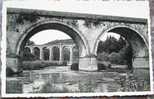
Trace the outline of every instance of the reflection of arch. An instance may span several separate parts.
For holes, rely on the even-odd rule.
[[[96,54],[98,46],[99,40],[99,39],[101,36],[102,35],[106,34],[104,33],[113,32],[119,34],[125,38],[126,40],[130,42],[134,52],[133,52],[136,57],[138,57],[138,53],[136,52],[140,52],[141,48],[146,48],[143,50],[147,51],[148,49],[148,41],[144,38],[145,37],[141,35],[138,31],[131,27],[125,26],[121,25],[123,26],[116,26],[109,28],[105,30],[99,35],[98,36],[95,42],[95,44],[93,50],[95,54]]]
[[[50,54],[49,50],[49,48],[48,50],[45,46],[43,49],[43,60],[49,60],[49,52]]]
[[[56,46],[55,46],[52,48],[53,52],[53,60],[58,61],[60,58],[60,49]]]
[[[35,59],[40,59],[40,49],[38,47],[34,47],[34,56],[37,58]]]
[[[61,22],[52,21],[46,20],[47,21],[42,21],[32,25],[33,26],[29,26],[31,27],[27,29],[20,38],[17,45],[16,44],[17,48],[16,46],[17,50],[16,48],[17,51],[16,52],[18,56],[21,50],[22,52],[22,50],[25,45],[25,44],[29,38],[40,31],[50,29],[54,29],[62,31],[69,35],[75,42],[79,47],[80,51],[80,56],[85,56],[88,52],[89,54],[89,48],[88,43],[83,34],[74,28],[68,25]]]

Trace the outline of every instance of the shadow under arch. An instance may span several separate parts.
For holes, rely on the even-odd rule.
[[[116,25],[118,26],[114,26],[103,31],[97,38],[95,42],[95,45],[93,49],[94,52],[97,56],[97,52],[99,41],[100,41],[100,37],[107,33],[111,33],[110,32],[118,34],[125,38],[130,44],[132,46],[133,54],[133,58],[135,59],[144,58],[144,60],[149,59],[149,43],[147,39],[146,41],[146,38],[136,30],[132,27],[127,26],[123,25]]]
[[[43,21],[36,23],[31,26],[25,30],[22,36],[20,37],[16,46],[16,55],[19,55],[20,57],[20,51],[23,50],[23,49],[25,45],[27,40],[35,34],[39,32],[44,30],[53,29],[61,31],[65,33],[71,37],[78,46],[80,51],[80,57],[84,56],[89,53],[89,48],[88,43],[86,39],[83,34],[76,29],[69,25],[58,21],[57,23],[57,21],[43,20]]]

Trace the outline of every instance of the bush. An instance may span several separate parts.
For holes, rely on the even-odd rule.
[[[111,63],[109,62],[102,62],[98,63],[97,67],[98,65],[98,70],[105,70],[111,67]]]
[[[98,60],[101,61],[108,61],[109,60],[109,56],[108,58],[109,54],[105,52],[101,52],[103,53],[99,53],[97,57]]]
[[[117,52],[112,52],[109,56],[109,61],[113,64],[121,64],[122,65],[126,64],[126,61],[122,55],[123,54],[115,53]]]
[[[71,66],[71,70],[79,70],[79,68],[78,63],[73,63]]]

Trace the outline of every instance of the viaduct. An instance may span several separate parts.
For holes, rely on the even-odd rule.
[[[67,65],[72,65],[73,63],[77,63],[77,60],[73,58],[75,57],[74,55],[75,51],[78,55],[78,49],[71,39],[69,39],[73,42],[72,43],[63,43],[62,41],[65,41],[63,40],[61,41],[55,44],[51,44],[35,45],[31,45],[25,46],[25,50],[28,50],[28,52],[36,56],[38,56],[39,60],[43,61],[47,61],[59,63],[60,64],[64,62],[68,62]],[[45,51],[46,49],[48,55],[46,58],[45,55]],[[68,54],[68,57],[65,57],[67,56],[64,54]],[[65,59],[67,58],[68,58],[69,59]],[[38,50],[38,54],[37,52]],[[56,53],[57,52],[59,53]]]

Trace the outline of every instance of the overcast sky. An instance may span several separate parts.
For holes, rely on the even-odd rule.
[[[120,16],[127,17],[146,18],[150,17],[149,16],[149,5],[148,0],[142,1],[117,1],[113,0],[107,1],[106,2],[101,0],[7,0],[3,3],[8,7],[21,8],[32,9],[36,9],[54,11],[62,11],[67,12],[86,13],[92,14],[105,15]],[[45,31],[39,32],[39,33],[35,35],[30,39],[33,41],[37,44],[43,44],[53,40],[60,39],[67,39],[70,37],[65,34],[59,31],[47,30]],[[43,34],[48,34],[46,35]]]
[[[20,8],[35,9],[47,10],[54,11],[62,11],[69,12],[86,13],[95,14],[106,15],[123,16],[132,17],[143,18],[147,18],[149,15],[149,10],[148,12],[149,7],[148,0],[142,1],[138,1],[134,0],[130,1],[120,1],[110,0],[110,3],[109,1],[97,0],[8,0],[4,2],[4,4],[10,7]]]

